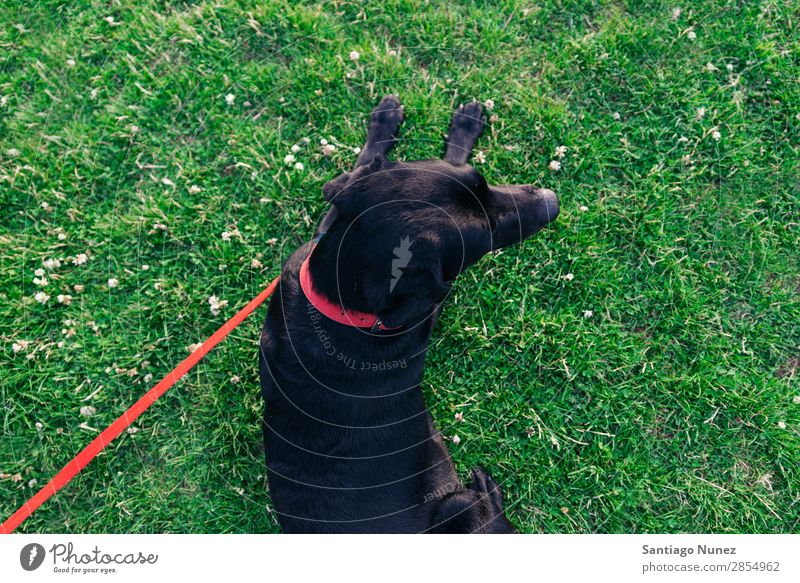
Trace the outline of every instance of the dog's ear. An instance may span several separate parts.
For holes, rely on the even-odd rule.
[[[363,198],[366,185],[365,177],[370,174],[390,168],[391,164],[385,156],[377,155],[368,165],[358,168],[351,173],[345,173],[324,184],[323,189],[324,199],[335,206],[342,212],[358,212],[358,202]]]
[[[391,165],[388,159],[382,154],[377,154],[373,159],[368,166],[368,172],[375,172],[388,169]]]
[[[387,287],[386,292],[386,309],[379,311],[378,316],[385,327],[392,328],[414,324],[431,315],[438,304],[445,299],[451,288],[451,283],[444,280],[441,266],[438,260],[433,259],[420,261],[415,257],[416,261],[411,262],[405,269],[394,268],[390,279],[383,279],[382,284]]]
[[[350,173],[345,173],[327,182],[323,186],[323,196],[326,202],[333,204],[337,207],[341,202],[340,198],[350,180]]]

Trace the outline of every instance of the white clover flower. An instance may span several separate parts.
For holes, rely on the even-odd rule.
[[[672,9],[672,14],[671,16],[672,20],[677,20],[681,17],[682,10],[680,7],[676,7]]]
[[[6,154],[10,157],[15,157],[20,155],[20,151],[18,149],[14,148],[11,148],[7,149]],[[42,208],[47,208],[43,206]]]
[[[582,212],[586,212],[589,210],[588,206],[584,205],[580,205],[579,208],[580,211]]]
[[[150,266],[147,264],[143,264],[141,267],[142,270],[144,271],[148,271],[150,270]]]
[[[486,160],[485,154],[481,151],[480,151],[476,153],[474,157],[474,161],[478,164],[485,164]]]
[[[612,117],[615,121],[619,121],[621,118],[621,116],[619,112],[614,112]]]
[[[291,152],[295,153],[299,152],[301,148],[300,147],[298,144],[295,144],[290,147]]]
[[[561,163],[557,160],[551,160],[548,166],[551,171],[556,172],[560,170],[561,168]]]
[[[716,141],[720,141],[721,137],[721,134],[717,129],[713,130],[711,135],[714,140]]]
[[[62,233],[58,233],[57,238],[59,241],[63,241],[66,240],[67,237],[65,233],[61,232]]]
[[[457,435],[453,435],[452,440],[453,444],[456,445],[457,445],[461,442],[461,438],[456,434]]]
[[[155,282],[153,286],[155,290],[162,291],[164,288],[164,283],[159,281],[160,282]]]
[[[76,293],[82,293],[85,289],[85,285],[81,284],[77,284],[73,285],[73,288]]]
[[[46,274],[44,269],[40,268],[39,268],[35,270],[34,275],[37,277],[44,277]]]
[[[212,315],[216,316],[219,315],[221,309],[222,309],[228,305],[228,300],[221,300],[215,295],[213,295],[208,298],[208,301]]]
[[[695,32],[692,27],[687,33],[687,37],[690,38],[688,39],[694,41],[696,38],[696,32]]]
[[[360,58],[360,53],[354,50],[350,52],[349,57],[352,61],[358,61]]]
[[[456,421],[463,422],[463,413],[459,412],[454,415],[454,418]]]
[[[34,298],[37,302],[41,304],[45,304],[50,298],[50,296],[44,292],[40,291],[35,294],[34,293]]]
[[[153,378],[153,374],[152,373],[148,373],[144,375],[143,380],[145,383],[149,383],[151,382]]]
[[[709,62],[704,67],[706,71],[711,72],[718,71],[718,69],[713,63]]]
[[[328,144],[328,140],[324,138],[323,138],[321,139],[320,140],[320,145],[324,146]]]
[[[266,243],[270,245],[274,245],[278,242],[277,238],[271,238],[267,240]]]
[[[118,286],[119,282],[117,278],[109,278],[107,282],[109,288],[115,288]]]
[[[188,191],[193,194],[199,193],[202,189],[198,186],[194,184],[193,184],[189,186]]]
[[[228,106],[232,106],[233,105],[235,101],[235,97],[234,95],[229,93],[224,97],[225,101]]]
[[[113,16],[107,16],[103,19],[110,25],[115,25],[115,20]]]
[[[15,353],[25,350],[32,342],[25,340],[18,340],[12,344],[12,351]]]
[[[8,97],[6,96],[0,96],[0,107],[4,107],[7,105],[8,101]]]
[[[800,395],[793,397],[793,403],[796,404],[800,404]]]
[[[233,384],[238,384],[241,380],[239,376],[233,376],[230,378],[230,382]]]
[[[43,261],[43,265],[45,269],[51,270],[56,269],[61,267],[61,261],[58,259],[47,259]]]
[[[227,231],[223,231],[221,234],[221,238],[226,242],[231,240],[231,233]]]
[[[44,426],[43,425],[41,422],[36,422],[35,425],[36,430],[39,432],[41,432],[42,431]]]
[[[495,101],[491,99],[487,99],[484,103],[484,107],[485,107],[487,111],[491,111],[494,109],[495,105]]]
[[[297,162],[293,165],[295,169],[300,171],[304,170],[304,166],[302,162]]]
[[[357,146],[353,148],[353,152],[357,155],[361,153],[362,149],[360,146]]]
[[[263,265],[259,259],[255,258],[253,258],[250,264],[251,268],[256,269],[260,269],[264,266]]]
[[[785,421],[779,421],[777,424],[777,426],[781,429],[786,429],[787,425]]]
[[[734,68],[733,64],[731,63],[727,63],[726,66],[727,71],[732,72]]]
[[[593,317],[593,311],[591,310],[584,310],[583,313],[583,317],[588,319]]]
[[[706,108],[704,107],[699,107],[696,111],[696,118],[701,121],[704,117],[706,113]]]
[[[140,130],[139,126],[135,125],[136,124],[131,124],[129,127],[129,132],[130,130],[131,134],[135,134],[139,132]]]
[[[322,147],[322,151],[323,155],[328,156],[332,155],[335,151],[336,150],[336,146],[331,144],[326,144]]]
[[[287,154],[284,158],[284,162],[286,165],[290,165],[295,162],[295,157],[291,154]]]
[[[84,406],[80,408],[80,415],[86,417],[91,417],[95,415],[96,413],[96,408],[92,406]]]
[[[57,296],[57,300],[59,304],[68,305],[70,305],[72,301],[72,296],[65,294],[58,294]]]
[[[98,89],[94,88],[90,90],[90,98],[91,100],[95,100],[97,97],[98,93]]]
[[[72,58],[68,58],[66,61],[67,66],[72,67],[73,67],[76,65],[76,61]]]
[[[574,278],[574,274],[570,272],[571,273],[567,273],[563,278],[568,281],[572,281]]]
[[[81,265],[85,264],[88,260],[88,255],[84,253],[81,253],[77,255],[72,259],[72,263],[77,266],[77,265]]]
[[[565,156],[568,148],[565,146],[561,145],[555,148],[555,154],[559,159],[563,159]]]
[[[186,349],[190,352],[194,352],[202,347],[202,343],[195,343],[186,347]]]
[[[50,204],[45,201],[43,201],[40,205],[40,207],[46,211],[48,211],[50,208]]]
[[[29,488],[33,488],[37,485],[38,481],[36,478],[34,478],[28,481],[28,486]]]

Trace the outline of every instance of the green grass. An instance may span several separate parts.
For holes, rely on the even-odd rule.
[[[479,168],[491,183],[534,182],[558,191],[563,209],[556,225],[522,245],[485,258],[460,278],[435,334],[424,379],[426,398],[443,433],[462,438],[451,450],[461,474],[480,464],[504,484],[509,517],[524,532],[800,532],[800,156],[800,11],[796,3],[776,1],[451,3],[384,1],[360,10],[355,3],[141,0],[133,2],[10,0],[0,6],[0,340],[0,518],[8,515],[104,427],[278,273],[280,261],[309,236],[324,207],[320,186],[353,163],[369,111],[385,93],[399,93],[408,113],[397,157],[438,157],[452,108],[468,99],[495,100],[494,119],[478,145],[487,162]],[[137,433],[123,436],[21,527],[24,532],[277,532],[264,477],[256,353],[263,308],[135,423]],[[31,281],[46,259],[61,259],[40,288]],[[557,173],[547,168],[560,144],[569,148]],[[212,293],[230,304],[212,317],[207,299]],[[303,171],[282,162],[296,142]],[[330,159],[320,153],[322,137],[340,146]],[[65,260],[82,252],[90,257],[82,266]],[[33,296],[42,289],[51,297],[43,306]],[[58,293],[73,296],[70,306],[57,303]]]

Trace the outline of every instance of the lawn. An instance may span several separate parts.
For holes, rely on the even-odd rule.
[[[477,166],[491,183],[536,183],[559,192],[562,211],[557,223],[524,244],[487,257],[461,276],[439,322],[427,361],[424,392],[438,426],[446,436],[461,476],[479,464],[504,485],[509,518],[524,532],[799,532],[800,522],[800,43],[798,4],[780,1],[452,2],[385,1],[365,6],[340,2],[7,0],[0,7],[0,518],[8,516],[101,430],[276,276],[282,259],[309,237],[324,208],[320,186],[354,163],[372,106],[386,93],[397,93],[407,108],[397,158],[439,157],[450,114],[457,104],[475,98],[494,103]],[[261,445],[257,350],[263,307],[19,530],[31,532],[275,532]]]

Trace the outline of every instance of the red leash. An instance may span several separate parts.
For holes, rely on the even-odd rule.
[[[193,367],[272,294],[280,278],[275,278],[265,289],[207,339],[201,345],[101,433],[61,470],[42,488],[0,526],[0,534],[10,534],[40,506],[64,486],[87,465],[112,441],[132,424],[134,420],[147,409]]]

